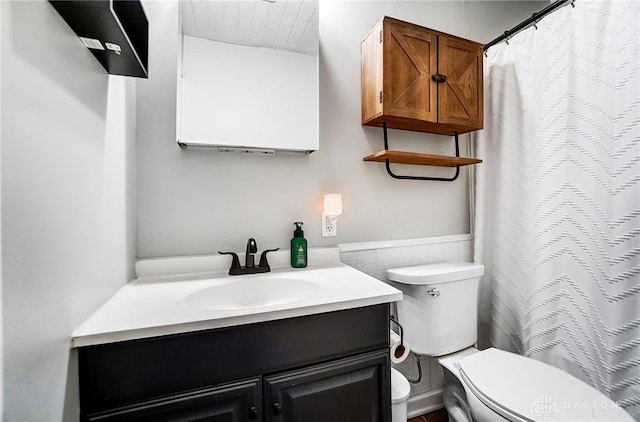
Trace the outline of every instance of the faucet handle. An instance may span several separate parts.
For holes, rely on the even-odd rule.
[[[267,268],[270,272],[270,267],[267,260],[267,253],[272,252],[278,251],[280,249],[278,248],[274,248],[276,249],[272,249],[264,250],[261,254],[259,264],[260,269],[261,268]]]
[[[218,251],[219,254],[226,255],[231,255],[232,257],[232,263],[230,268],[230,272],[233,270],[237,270],[241,269],[241,267],[238,255],[234,252],[224,252]]]

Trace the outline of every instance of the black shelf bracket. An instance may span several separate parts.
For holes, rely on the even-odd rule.
[[[460,166],[456,164],[456,169],[455,173],[452,177],[448,178],[439,177],[419,176],[396,175],[391,169],[390,164],[390,159],[385,159],[385,165],[387,172],[392,178],[404,180],[413,180],[436,181],[442,181],[449,182],[454,181],[458,178],[460,171]],[[388,139],[387,122],[383,122],[384,146],[384,150],[389,150]],[[459,158],[460,157],[459,148],[458,132],[455,132],[455,156]]]

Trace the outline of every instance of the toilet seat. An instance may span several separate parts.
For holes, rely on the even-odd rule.
[[[574,377],[550,365],[509,352],[492,348],[467,356],[459,361],[460,377],[465,386],[484,404],[496,413],[511,421],[524,422],[539,421],[583,421],[596,420],[619,421],[634,421],[631,417],[606,396]]]

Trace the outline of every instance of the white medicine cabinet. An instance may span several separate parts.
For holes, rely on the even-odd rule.
[[[319,148],[318,98],[318,1],[298,0],[274,3],[262,0],[240,1],[222,1],[180,0],[180,42],[178,51],[177,140],[181,147],[198,146],[216,147],[221,151],[234,151],[272,154],[278,151],[313,152]]]

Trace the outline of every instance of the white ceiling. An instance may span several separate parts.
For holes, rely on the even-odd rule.
[[[262,0],[180,0],[181,19],[184,34],[191,36],[229,43],[287,50],[310,55],[317,55],[319,48],[318,0],[275,0],[274,2]]]

